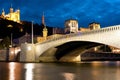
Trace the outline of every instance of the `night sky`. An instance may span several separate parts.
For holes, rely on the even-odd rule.
[[[120,0],[0,0],[0,7],[1,13],[3,8],[7,14],[12,3],[12,7],[15,9],[17,9],[19,8],[21,12],[21,20],[31,21],[35,21],[33,22],[36,23],[40,24],[41,22],[41,17],[44,11],[45,18],[45,22],[47,26],[58,27],[64,27],[64,24],[65,20],[70,19],[77,19],[79,22],[79,27],[88,27],[88,24],[92,22],[99,22],[103,28],[104,27],[109,26],[116,25],[120,24]]]

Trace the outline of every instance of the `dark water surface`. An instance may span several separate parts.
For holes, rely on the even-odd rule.
[[[114,61],[112,62],[108,61],[104,61],[100,62],[92,61],[93,62],[88,62],[72,63],[25,63],[9,62],[10,63],[4,62],[0,62],[0,80],[120,80],[120,61]]]

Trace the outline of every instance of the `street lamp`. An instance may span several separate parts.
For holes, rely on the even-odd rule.
[[[32,22],[32,31],[31,29],[32,33],[31,31],[32,37],[31,35],[32,41],[32,45],[34,43],[33,40],[33,20]]]

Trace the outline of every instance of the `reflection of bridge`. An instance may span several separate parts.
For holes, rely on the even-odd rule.
[[[37,60],[44,61],[55,61],[59,59],[59,60],[68,61],[80,61],[80,52],[84,51],[87,46],[89,44],[89,46],[91,42],[92,43],[104,44],[119,48],[120,48],[120,44],[119,46],[120,40],[120,25],[116,25],[118,26],[113,26],[105,28],[100,28],[102,29],[88,31],[84,32],[80,32],[76,33],[67,34],[63,36],[49,40],[46,41],[42,43],[32,44],[23,44],[21,48],[22,50],[20,58],[21,61],[33,61],[35,60],[39,61]],[[63,55],[60,55],[60,54],[57,50],[63,51],[57,48],[59,48],[60,47],[64,49],[65,52],[65,49],[63,48],[69,49],[71,50],[69,53],[69,54],[64,53],[60,53]],[[72,50],[74,48],[75,48],[75,47],[75,46],[79,46],[80,47],[76,47],[76,49]],[[84,48],[82,48],[83,44],[86,47]],[[87,42],[88,44],[86,44],[84,43]],[[84,44],[80,43],[83,42]],[[32,48],[28,47],[31,46]],[[72,46],[74,45],[74,47]],[[63,46],[64,45],[66,46]],[[60,56],[62,57],[59,57]],[[58,57],[60,58],[57,58]]]

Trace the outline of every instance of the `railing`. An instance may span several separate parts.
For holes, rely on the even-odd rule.
[[[109,31],[120,30],[120,25],[115,25],[117,26],[112,26],[104,28],[93,30],[81,32],[76,33],[72,33],[68,34],[58,37],[58,36],[51,39],[49,39],[45,41],[40,43],[41,44],[42,44],[54,41],[66,38],[69,38],[79,36],[87,35],[99,33],[108,32]]]

